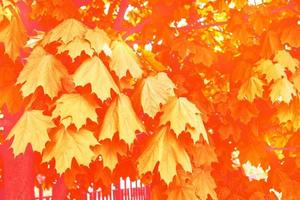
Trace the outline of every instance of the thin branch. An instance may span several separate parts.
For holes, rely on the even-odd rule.
[[[277,150],[288,151],[294,151],[300,148],[299,144],[298,146],[295,146],[291,147],[293,146],[281,147],[274,147],[270,146],[266,147],[269,149],[267,150],[273,151]]]
[[[145,25],[149,24],[151,20],[149,19],[151,18],[145,18],[144,20],[135,26],[131,28],[127,29],[126,33],[123,35],[123,39],[125,39],[129,36],[135,33],[137,33],[141,32]]]
[[[113,13],[117,4],[117,1],[113,1],[111,5],[110,3],[109,10],[107,15],[110,19],[111,17],[112,19]]]
[[[287,5],[277,8],[271,11],[272,14],[276,14],[283,11],[288,11],[286,10],[291,11],[295,13],[298,14],[300,13],[293,8],[296,6],[295,2],[290,1]]]
[[[121,30],[122,28],[122,23],[124,19],[125,13],[129,4],[129,1],[127,0],[121,0],[120,6],[119,7],[119,11],[116,19],[113,25],[113,28],[116,30]]]
[[[218,22],[210,24],[203,24],[199,23],[191,25],[189,25],[182,27],[176,29],[178,30],[187,31],[199,29],[203,29],[215,26],[220,26],[225,25],[229,22],[225,21],[227,22]]]
[[[227,24],[229,22],[227,21],[223,22],[218,22],[210,24],[196,23],[185,26],[180,28],[176,27],[174,28],[180,31],[188,31],[195,30],[204,29],[215,26],[222,26]],[[125,39],[132,34],[141,32],[145,25],[149,24],[151,21],[150,17],[148,17],[134,27],[131,28],[127,30],[125,34],[123,35],[123,39]],[[290,3],[289,4],[275,9],[271,11],[272,14],[276,14],[279,12],[286,11],[284,10],[289,10],[294,12],[296,13],[298,12],[294,10],[293,7],[294,4]]]

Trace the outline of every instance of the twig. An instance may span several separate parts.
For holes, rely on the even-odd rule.
[[[123,35],[123,39],[125,39],[129,36],[135,33],[137,33],[141,32],[145,25],[149,24],[151,20],[149,19],[151,18],[145,18],[144,20],[135,26],[131,28],[127,29],[126,33]]]
[[[224,21],[226,22],[218,22],[210,24],[196,23],[185,26],[180,28],[176,27],[174,28],[180,31],[187,31],[203,29],[215,26],[222,26],[228,24],[228,21]],[[141,22],[134,27],[131,28],[127,30],[125,34],[123,35],[123,39],[125,39],[129,36],[135,33],[141,32],[145,25],[149,24],[151,21],[151,20],[150,16],[146,18]],[[276,14],[283,11],[288,10],[289,10],[298,14],[298,13],[294,8],[294,3],[290,3],[286,5],[275,9],[271,11],[272,14]]]
[[[122,21],[123,23],[125,13],[127,9],[129,3],[128,0],[121,0],[121,1],[118,14],[116,19],[113,25],[113,28],[116,30],[121,30],[122,28]]]
[[[190,25],[178,28],[176,29],[179,30],[186,31],[198,29],[203,29],[215,26],[220,26],[225,25],[229,22],[225,21],[227,22],[218,22],[210,24],[202,24],[198,23],[193,25]]]

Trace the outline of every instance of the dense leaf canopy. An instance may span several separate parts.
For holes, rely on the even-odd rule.
[[[229,199],[272,199],[295,200],[300,198],[300,70],[299,66],[300,52],[300,0],[180,0],[176,1],[162,0],[62,0],[3,0],[0,4],[0,109],[10,116],[22,112],[21,116],[8,135],[2,134],[3,141],[10,141],[15,156],[21,156],[30,145],[37,154],[35,173],[45,176],[45,187],[51,187],[57,178],[63,177],[71,196],[78,199],[76,190],[86,190],[90,185],[108,192],[111,184],[118,181],[120,177],[129,177],[133,180],[140,179],[143,183],[151,186],[151,198],[156,200]]]

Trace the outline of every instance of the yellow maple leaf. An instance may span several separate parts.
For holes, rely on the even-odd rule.
[[[298,69],[299,61],[291,56],[290,53],[284,50],[281,50],[277,52],[274,58],[274,61],[278,62],[280,64],[285,67],[290,71],[291,71],[293,74],[296,70],[297,67]]]
[[[257,63],[256,71],[263,75],[265,75],[267,81],[269,84],[272,80],[276,80],[279,79],[283,77],[286,77],[285,70],[285,69],[282,65],[278,63],[275,64],[274,65],[272,61],[267,59],[268,60],[263,59],[258,62]]]
[[[97,114],[95,110],[98,107],[96,103],[91,100],[89,100],[83,96],[79,94],[63,94],[56,102],[56,107],[53,112],[52,115],[53,118],[60,116],[61,123],[66,127],[68,127],[72,122],[77,128],[81,128],[84,124],[85,125],[88,118],[95,122],[97,122]]]
[[[84,39],[78,38],[80,37],[75,37],[73,40],[66,44],[63,44],[59,46],[57,50],[57,54],[60,54],[66,51],[68,51],[68,55],[72,58],[73,62],[75,58],[81,55],[82,51],[83,51],[88,55],[91,57],[94,53],[94,51],[91,47],[89,42]]]
[[[82,63],[80,67],[78,68],[73,77],[74,82],[76,86],[84,86],[90,83],[92,92],[93,92],[102,100],[100,101],[105,101],[106,99],[111,98],[111,90],[116,91],[114,92],[119,93],[119,89],[115,83],[109,72],[106,67],[103,63],[98,57],[95,56],[91,58]]]
[[[296,94],[293,84],[286,78],[283,78],[278,80],[271,85],[271,89],[270,96],[271,100],[273,103],[277,101],[282,101],[286,103],[288,103],[291,101],[292,97],[292,96]]]
[[[91,45],[91,46],[95,51],[98,54],[104,51],[106,55],[109,55],[111,53],[107,52],[107,50],[109,47],[111,41],[106,32],[96,27],[95,29],[88,29],[85,35],[85,39],[89,41]]]
[[[9,13],[9,16],[5,15],[7,17],[8,17],[9,22],[6,26],[2,27],[0,27],[0,43],[4,43],[5,51],[6,55],[7,53],[11,59],[15,61],[16,59],[19,55],[19,51],[21,47],[25,44],[27,37],[26,29],[25,28],[19,15],[17,8],[11,3],[9,3],[6,8],[4,4],[5,10],[5,11]]]
[[[144,59],[148,64],[149,62],[149,69],[152,70],[159,72],[165,71],[168,70],[168,67],[164,65],[156,59],[156,55],[151,51],[148,51],[141,48],[140,50]]]
[[[21,88],[22,95],[26,97],[35,92],[35,91],[40,85],[43,89],[44,93],[48,95],[50,98],[54,98],[63,87],[62,83],[62,79],[68,79],[68,73],[63,64],[52,55],[47,53],[41,46],[37,46],[32,52],[28,58],[27,57],[27,62],[17,78],[17,84],[23,84]]]
[[[185,131],[190,133],[192,138],[194,142],[198,141],[200,137],[200,135],[208,142],[207,134],[201,117],[201,113],[197,107],[186,98],[184,97],[173,97],[169,99],[169,101],[162,108],[163,113],[160,119],[160,125],[164,125],[168,123],[170,123],[171,128],[176,134],[178,136],[183,132]]]
[[[137,56],[133,50],[123,41],[118,40],[114,40],[116,41],[113,41],[111,46],[112,50],[112,59],[110,63],[110,69],[114,71],[119,78],[120,79],[123,77],[125,77],[127,72],[134,78],[139,78],[141,77],[143,72],[141,68],[140,69],[140,64],[138,60]]]
[[[245,99],[251,102],[257,97],[262,97],[263,95],[263,82],[258,78],[254,76],[251,76],[247,81],[242,84],[239,90],[237,98],[240,100],[244,100]]]
[[[168,184],[172,181],[173,178],[176,174],[176,168],[179,163],[185,171],[191,172],[192,168],[189,156],[182,145],[177,141],[176,136],[170,129],[168,125],[161,128],[158,132],[153,134],[150,139],[143,152],[139,157],[137,161],[138,163],[138,170],[140,174],[144,174],[149,171],[152,172],[158,162],[159,162],[158,170],[162,179]]]
[[[120,139],[125,141],[127,144],[131,145],[136,137],[135,133],[137,130],[141,132],[145,130],[143,124],[139,120],[132,107],[129,97],[125,95],[120,93],[117,98],[113,101],[106,112],[99,136],[99,140],[112,139],[115,133],[118,132]]]
[[[83,38],[84,35],[88,28],[82,23],[79,21],[75,19],[71,18],[72,19],[67,19],[62,22],[46,34],[41,44],[44,46],[50,43],[55,42],[61,41],[64,44],[66,44],[72,41],[76,37]]]
[[[88,166],[94,156],[94,152],[89,148],[98,144],[98,143],[92,132],[82,128],[77,131],[66,129],[62,126],[55,134],[53,140],[53,144],[50,148],[45,150],[43,156],[43,162],[47,162],[55,158],[55,167],[58,173],[61,174],[67,169],[71,167],[73,157],[78,163],[83,165]]]
[[[166,103],[170,96],[175,96],[174,89],[176,87],[172,81],[167,75],[166,73],[162,72],[154,76],[147,77],[144,81],[143,84],[141,94],[141,103],[144,113],[147,113],[149,116],[153,118],[157,113],[160,109],[160,105],[162,105]]]
[[[30,111],[25,111],[21,117],[11,130],[7,138],[8,139],[14,138],[11,146],[13,150],[15,156],[25,152],[27,145],[31,144],[33,150],[41,153],[45,146],[46,142],[50,140],[47,130],[51,128],[55,127],[54,123],[52,122],[51,117],[43,114],[41,110],[28,110]]]
[[[103,162],[103,166],[108,167],[112,172],[116,166],[118,162],[118,155],[120,156],[124,156],[127,154],[128,148],[125,142],[119,141],[113,139],[112,141],[108,140],[104,140],[101,144],[95,147],[94,151],[96,154],[97,155],[101,155]]]
[[[10,22],[13,16],[13,11],[17,11],[15,6],[14,6],[13,2],[11,2],[8,0],[2,0],[0,7],[0,22],[2,22],[2,20],[7,19],[8,19]]]
[[[213,178],[210,173],[210,170],[206,169],[196,168],[198,169],[193,169],[192,178],[192,182],[195,187],[197,197],[202,200],[206,200],[210,195],[211,199],[216,200],[218,199],[215,190],[217,186]]]

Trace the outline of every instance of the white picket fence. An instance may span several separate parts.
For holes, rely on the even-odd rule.
[[[104,195],[101,190],[101,188],[95,189],[91,187],[89,187],[87,192],[86,195],[86,200],[149,200],[150,198],[150,191],[149,186],[146,186],[140,182],[140,180],[135,181],[131,181],[128,177],[125,180],[121,178],[118,186],[116,188],[116,186],[112,184],[111,186],[111,190],[110,194],[108,194]],[[40,191],[36,186],[35,190],[35,194],[36,200],[52,200],[52,190],[46,190],[42,191],[42,195]]]

